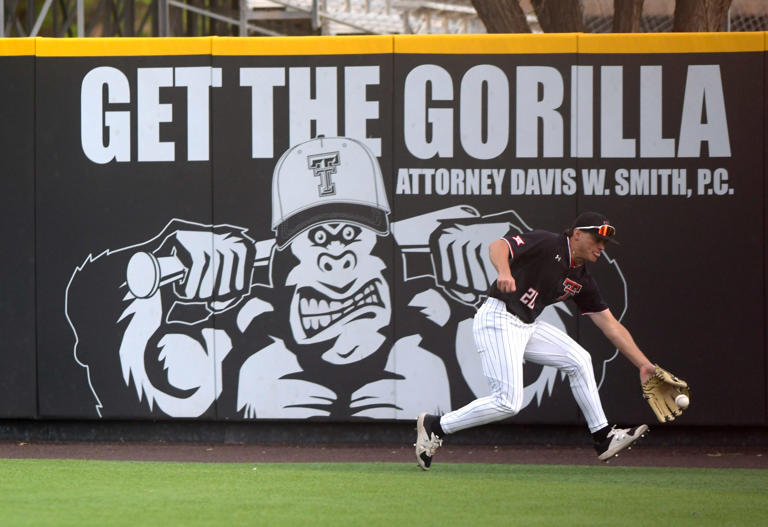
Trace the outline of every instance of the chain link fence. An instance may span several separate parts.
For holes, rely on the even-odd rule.
[[[163,35],[159,28],[171,18],[168,35],[189,36],[213,34],[366,34],[419,34],[482,33],[486,31],[470,0],[58,0],[0,0],[0,37],[19,36],[136,36]],[[768,31],[768,0],[733,0],[722,31]],[[669,32],[673,28],[675,0],[644,0],[641,24],[642,32]],[[607,33],[613,30],[614,0],[582,0],[586,31],[594,33]],[[536,14],[529,0],[519,0],[532,32],[541,32]],[[86,3],[86,9],[75,17]]]
[[[768,0],[733,0],[723,31],[768,31]],[[641,24],[642,32],[668,32],[672,30],[674,17],[675,0],[644,0]],[[614,0],[584,0],[585,23],[589,32],[598,33],[612,32]]]

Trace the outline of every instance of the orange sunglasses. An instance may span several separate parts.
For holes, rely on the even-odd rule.
[[[589,226],[575,227],[576,229],[585,230],[597,230],[597,234],[602,237],[611,238],[615,235],[615,227],[611,225],[606,224],[598,226]]]

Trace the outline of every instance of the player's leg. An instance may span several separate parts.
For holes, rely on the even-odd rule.
[[[507,311],[503,302],[490,298],[479,309],[473,321],[473,332],[475,343],[481,360],[484,373],[488,381],[491,394],[473,401],[463,407],[442,416],[439,423],[446,434],[500,420],[517,414],[521,409],[524,389],[523,380],[523,353],[534,328],[533,324],[525,324]]]
[[[536,324],[536,329],[532,335],[524,352],[524,360],[538,364],[554,367],[567,375],[573,395],[584,417],[591,432],[601,429],[608,424],[602,405],[596,383],[590,354],[574,340],[563,331],[548,323],[539,320]]]
[[[607,460],[625,448],[629,447],[647,431],[646,424],[624,429],[609,427],[602,405],[596,383],[590,354],[567,334],[554,326],[539,320],[524,352],[525,360],[538,364],[552,366],[565,373],[568,377],[572,393],[586,421],[595,442],[595,447],[601,460]]]
[[[523,364],[522,357],[527,341],[534,329],[534,324],[525,324],[508,312],[503,302],[489,297],[478,310],[473,320],[473,333],[485,376],[488,380],[491,395],[477,399],[458,409],[440,416],[421,414],[417,420],[417,428],[416,455],[419,466],[425,470],[429,469],[432,457],[442,442],[441,438],[446,434],[500,420],[516,414],[521,408],[523,397]]]

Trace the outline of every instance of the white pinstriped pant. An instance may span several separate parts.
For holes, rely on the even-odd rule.
[[[480,354],[484,373],[489,382],[491,395],[477,399],[463,407],[443,415],[440,421],[441,426],[446,433],[453,433],[463,429],[482,425],[516,415],[521,409],[524,389],[523,378],[523,360],[554,367],[568,375],[572,392],[591,433],[607,425],[595,380],[591,358],[588,352],[564,332],[543,321],[527,324],[508,312],[504,303],[500,300],[489,297],[478,310],[474,318],[473,327],[474,340]]]

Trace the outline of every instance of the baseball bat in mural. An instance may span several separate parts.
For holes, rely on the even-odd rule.
[[[167,256],[156,256],[151,252],[139,251],[130,258],[126,271],[126,284],[133,298],[148,298],[155,294],[160,287],[170,284],[182,282],[190,269],[175,255]],[[255,257],[251,266],[257,271],[262,270],[266,272],[275,242],[273,239],[254,243]],[[252,280],[251,284],[260,283],[268,283]]]
[[[452,227],[465,218],[476,218],[480,215],[474,208],[467,206],[455,206],[392,223],[392,232],[401,252],[405,280],[428,276],[438,280],[442,277],[451,279],[450,263],[448,258],[441,260],[442,273],[435,270],[435,264],[430,245],[430,236],[441,233],[441,226]],[[138,251],[130,258],[126,271],[126,284],[133,298],[147,298],[155,294],[160,287],[170,284],[183,282],[189,270],[177,255],[157,256],[151,252]],[[462,272],[456,282],[455,288],[470,286],[468,278],[472,279],[477,291],[485,291],[489,275],[493,277],[493,270],[489,268],[487,259],[480,258],[469,261],[468,274]],[[256,272],[263,271],[254,276],[251,283],[268,284],[268,267],[276,241],[271,239],[254,242],[255,255],[252,265]],[[470,296],[463,299],[470,300],[474,297]],[[461,249],[459,244],[455,250]]]

